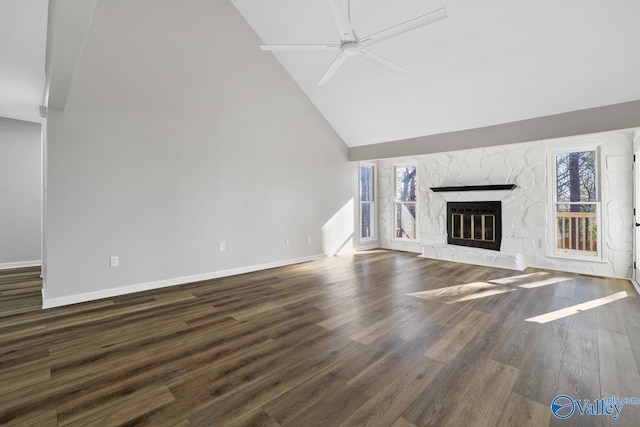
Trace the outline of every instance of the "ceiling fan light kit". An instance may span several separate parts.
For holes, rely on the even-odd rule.
[[[268,51],[308,51],[339,50],[338,55],[318,81],[318,86],[326,83],[349,57],[359,56],[399,74],[406,73],[405,69],[363,48],[443,19],[447,17],[446,9],[442,8],[388,28],[360,39],[356,36],[350,20],[350,0],[346,8],[344,0],[328,0],[331,11],[340,34],[340,44],[302,44],[260,45],[261,50]]]

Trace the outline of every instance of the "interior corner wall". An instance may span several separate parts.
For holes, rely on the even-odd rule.
[[[469,263],[473,254],[465,248],[446,245],[446,201],[502,200],[502,229],[503,237],[501,251],[514,254],[522,254],[525,266],[622,278],[631,278],[633,249],[632,244],[633,225],[632,190],[633,180],[632,157],[634,129],[600,133],[547,140],[433,154],[415,156],[418,166],[418,221],[420,245],[433,245],[447,251],[446,258]],[[602,220],[604,242],[602,262],[578,261],[550,256],[549,227],[553,226],[550,215],[548,156],[551,150],[567,148],[574,149],[584,145],[600,144]],[[379,199],[380,233],[383,247],[418,252],[415,244],[409,244],[393,239],[393,166],[399,161],[405,161],[410,158],[378,160],[379,181],[381,193]],[[518,186],[512,191],[445,193],[434,193],[429,187],[495,184],[513,184]]]
[[[64,112],[49,109],[47,121],[47,188],[45,308],[310,259],[353,244],[355,201],[357,196],[357,164],[347,162],[347,148],[270,52],[259,51],[260,40],[229,1],[200,1],[170,2],[116,0],[98,3]],[[110,256],[119,256],[119,267],[110,267]]]
[[[41,128],[40,124],[4,118],[0,118],[0,206],[0,269],[26,266],[39,265],[41,257],[41,184],[42,180],[41,167]]]

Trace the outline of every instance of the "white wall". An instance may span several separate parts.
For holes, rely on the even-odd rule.
[[[257,49],[261,42],[228,0],[182,2],[149,0],[132,2],[123,0],[98,3],[64,111],[48,111],[48,170],[46,276],[45,306],[53,306],[289,262],[334,252],[339,244],[353,245],[354,200],[357,196],[357,165],[348,163],[346,147],[272,55]],[[121,266],[111,269],[108,257],[118,254]],[[220,241],[226,242],[226,252],[218,251]]]
[[[421,252],[420,246],[428,246],[425,256],[473,263],[479,250],[446,245],[446,201],[502,200],[503,225],[501,254],[521,254],[526,266],[618,277],[631,277],[632,257],[632,171],[631,167],[633,131],[617,131],[541,141],[435,154],[430,154],[413,157],[418,163],[420,245],[409,244],[393,240],[392,203],[380,203],[380,217],[386,219],[380,222],[383,247]],[[548,158],[551,149],[601,143],[601,155],[603,232],[606,236],[603,262],[586,262],[550,257],[550,203]],[[463,185],[506,184],[515,183],[518,187],[512,191],[449,193],[433,193],[429,187]],[[403,158],[379,161],[381,199],[393,201],[393,165]],[[483,251],[496,266],[506,261],[490,256],[494,251]]]
[[[0,118],[0,269],[34,265],[40,264],[41,248],[41,126],[36,123]]]

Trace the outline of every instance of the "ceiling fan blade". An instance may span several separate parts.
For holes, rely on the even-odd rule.
[[[324,45],[316,44],[285,44],[283,45],[261,45],[260,49],[264,51],[308,51],[329,50],[336,49],[340,47],[340,45],[334,44],[328,44]]]
[[[368,46],[376,43],[429,24],[447,18],[446,8],[442,8],[426,14],[405,22],[365,37],[360,40],[361,46]]]
[[[407,70],[385,59],[366,50],[362,49],[359,51],[361,57],[370,60],[370,61],[382,66],[397,74],[404,74]]]
[[[339,31],[341,40],[353,41],[354,39],[353,29],[352,29],[347,10],[345,8],[344,0],[329,0],[329,5],[335,21]]]
[[[344,62],[348,56],[341,52],[335,59],[319,80],[316,85],[322,85],[326,83],[333,75]]]

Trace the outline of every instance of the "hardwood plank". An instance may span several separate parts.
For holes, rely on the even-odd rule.
[[[399,418],[402,413],[411,402],[415,396],[431,384],[444,365],[442,363],[421,357],[401,371],[405,374],[388,383],[376,393],[363,405],[341,424],[341,426],[365,425],[372,426],[390,425]]]
[[[268,427],[281,427],[281,425],[277,422],[267,413],[261,409],[256,411],[252,412],[233,422],[227,424],[227,427],[253,426]]]
[[[295,303],[308,300],[316,296],[324,294],[324,290],[312,290],[299,294],[295,294],[285,298],[279,298],[275,301],[262,302],[249,308],[230,314],[235,320],[247,320],[256,315],[271,311],[275,309],[284,308]]]
[[[376,395],[379,391],[390,383],[396,380],[398,372],[404,372],[410,366],[414,364],[416,360],[421,359],[426,349],[429,348],[436,339],[435,337],[442,336],[446,333],[446,329],[439,325],[433,325],[431,330],[424,331],[423,335],[398,346],[388,354],[368,366],[363,368],[360,373],[348,381],[349,385],[357,388],[370,396]]]
[[[598,346],[597,334],[595,332],[594,323],[580,321],[581,319],[576,318],[571,320],[570,325],[567,331],[563,360],[567,361],[573,364],[595,371],[599,371]]]
[[[46,345],[36,345],[34,346],[27,346],[16,349],[12,349],[0,354],[0,378],[6,372],[29,364],[30,362],[40,360],[49,356],[49,351]]]
[[[369,310],[372,311],[382,307],[386,307],[393,298],[390,294],[364,304],[357,309],[348,311],[334,316],[318,323],[319,325],[328,329],[333,329],[352,321],[358,321],[362,314]]]
[[[638,420],[640,420],[640,407],[637,405],[625,405],[622,409],[621,413],[617,419],[613,419],[613,417],[603,417],[602,421],[605,427],[638,427]]]
[[[112,377],[118,378],[129,369],[137,370],[147,366],[148,358],[145,353],[135,357],[120,359],[113,359],[102,365],[96,364],[83,367],[70,378],[59,376],[24,387],[14,391],[11,395],[11,399],[0,403],[0,414],[8,418],[17,417],[34,408],[48,409],[62,406],[65,402],[85,393],[93,387],[101,388],[110,381]],[[102,367],[110,368],[117,367],[117,369],[110,371],[101,371]]]
[[[307,357],[301,362],[292,367],[282,365],[274,370],[271,376],[259,379],[251,384],[244,384],[238,388],[237,392],[232,393],[229,398],[214,405],[207,405],[188,418],[195,425],[205,425],[208,421],[213,419],[222,424],[236,420],[242,416],[248,410],[252,410],[261,407],[286,391],[304,382],[308,375],[315,375],[355,350],[355,345],[347,343],[342,352],[336,350],[326,351],[318,354],[316,350],[312,352],[317,354],[311,358]]]
[[[433,383],[438,386],[425,388],[406,409],[402,415],[407,420],[419,426],[427,425],[436,426],[441,426],[445,424],[464,398],[476,378],[487,362],[489,353],[493,350],[493,343],[481,338],[474,338],[457,357],[449,362],[447,368],[440,371]]]
[[[499,427],[509,427],[516,426],[527,427],[548,426],[552,417],[551,412],[548,405],[545,405],[526,398],[516,393],[511,393],[510,397],[506,404],[500,419],[497,425]]]
[[[265,410],[278,422],[285,424],[330,394],[336,391],[341,387],[346,385],[348,381],[354,378],[361,372],[392,353],[399,346],[403,344],[403,340],[390,335],[386,335],[371,344],[356,351],[353,355],[342,360],[331,367],[288,391],[264,406]]]
[[[286,426],[300,426],[311,427],[338,426],[370,398],[356,388],[349,386],[345,384],[331,394],[325,397],[297,416],[288,422],[281,425]]]
[[[543,404],[549,404],[556,395],[557,386],[564,348],[566,344],[567,326],[553,324],[551,325],[536,325],[530,341],[525,344],[529,350],[521,352],[523,357],[517,367],[521,372],[513,391],[525,397]]]
[[[175,399],[165,385],[147,390],[139,390],[126,397],[105,402],[102,407],[87,414],[83,413],[59,423],[59,426],[93,426],[120,425],[137,418],[154,409],[170,403]]]
[[[593,371],[572,363],[563,362],[560,372],[557,388],[556,395],[566,395],[582,401],[586,399],[590,401],[601,398],[599,374],[597,371]],[[558,419],[552,416],[549,425],[558,427],[567,426],[574,426],[578,427],[585,426],[602,426],[602,417],[596,416],[583,416],[576,413],[568,419]]]
[[[455,358],[466,345],[487,325],[491,318],[488,314],[476,311],[474,311],[467,315],[464,319],[448,332],[434,345],[424,354],[426,357],[446,363]]]
[[[47,332],[47,325],[34,325],[34,326],[23,328],[7,328],[2,332],[0,332],[0,342],[8,342],[18,338],[22,339],[33,336],[41,336]]]
[[[391,427],[417,427],[416,425],[408,421],[402,417],[399,417],[392,425]]]
[[[549,403],[559,392],[591,400],[613,394],[635,396],[640,379],[640,299],[628,281],[532,269],[522,272],[423,259],[409,253],[378,250],[205,281],[46,310],[41,310],[39,268],[0,272],[0,425],[254,425],[279,426],[361,424],[409,427],[428,425],[561,425],[549,412]],[[625,291],[628,297],[545,323],[528,323],[527,319]],[[640,416],[640,407],[626,406],[619,421],[601,417],[573,417],[562,425],[633,425]]]
[[[389,315],[369,326],[361,329],[356,333],[348,338],[366,345],[374,341],[383,335],[388,333],[396,328],[397,324],[412,316],[413,307],[408,307],[404,310],[394,312]]]
[[[621,334],[605,329],[598,329],[599,364],[601,392],[603,396],[614,396],[635,397],[638,393],[638,384],[640,384],[640,374],[634,358],[628,338],[626,334]]]
[[[20,427],[27,426],[50,427],[58,427],[56,409],[48,409],[42,410],[34,407],[32,410],[6,423],[1,424],[4,426],[13,426]]]
[[[479,427],[484,426],[495,426],[498,422],[504,408],[511,395],[511,391],[519,375],[519,370],[508,365],[488,359],[478,376],[474,381],[472,386],[446,424],[448,426],[474,425]]]
[[[10,394],[20,389],[49,380],[51,377],[51,370],[47,368],[42,369],[29,372],[28,375],[16,375],[6,379],[0,380],[0,388],[3,394]]]
[[[636,361],[636,365],[640,368],[640,328],[632,325],[627,325],[626,328],[627,332],[627,336],[630,342],[631,349]]]
[[[596,308],[598,328],[621,334],[626,334],[626,330],[625,326],[627,323],[626,317],[623,313],[621,301],[620,300]]]

